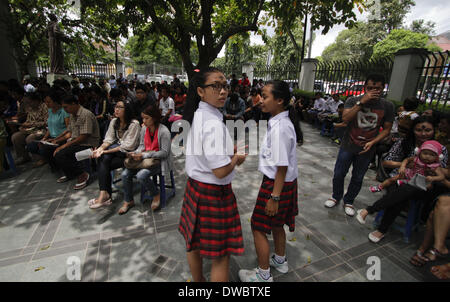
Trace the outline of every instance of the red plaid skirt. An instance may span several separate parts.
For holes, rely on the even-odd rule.
[[[187,182],[178,231],[185,237],[187,251],[199,250],[202,257],[213,259],[222,257],[228,255],[241,255],[244,251],[241,225],[235,196],[232,190],[231,184],[223,186],[219,185],[207,184],[189,178]]]
[[[278,212],[275,216],[272,217],[265,214],[265,207],[272,193],[274,185],[274,180],[267,178],[269,177],[264,176],[257,199],[257,201],[252,215],[251,222],[252,229],[269,234],[272,232],[272,227],[283,227],[284,224],[288,225],[290,232],[294,232],[295,228],[295,218],[298,214],[297,180],[290,182],[285,182],[283,188],[280,198]]]

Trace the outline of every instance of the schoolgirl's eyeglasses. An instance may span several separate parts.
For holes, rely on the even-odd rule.
[[[224,88],[227,92],[229,90],[230,86],[226,83],[214,83],[212,84],[204,85],[203,88],[212,87],[212,89],[215,91],[213,92],[220,93]]]

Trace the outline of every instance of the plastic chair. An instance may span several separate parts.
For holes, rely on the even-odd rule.
[[[156,185],[158,185],[157,180],[158,176],[159,178],[159,184],[160,194],[161,208],[165,208],[167,199],[171,198],[171,197],[175,196],[175,184],[174,180],[173,171],[170,171],[171,185],[166,185],[165,182],[165,178],[163,174],[161,173],[158,174],[153,176],[153,180]],[[144,187],[145,186],[141,186],[141,198],[140,196],[141,203],[143,203],[145,199],[151,199],[154,197],[153,196],[145,194],[147,193]],[[169,194],[166,194],[166,188],[168,188],[172,189]]]
[[[5,155],[9,166],[9,170],[7,171],[11,171],[13,175],[16,175],[17,173],[17,168],[16,168],[14,160],[12,155],[11,150],[8,146],[5,146]]]
[[[416,200],[411,200],[406,216],[400,215],[406,219],[406,225],[400,225],[396,223],[393,224],[393,228],[403,233],[403,239],[405,243],[409,243],[411,236],[413,230],[417,231],[417,229],[420,223],[420,214],[422,210],[423,206],[421,202]],[[373,223],[375,228],[379,225],[384,214],[384,210],[379,211]]]

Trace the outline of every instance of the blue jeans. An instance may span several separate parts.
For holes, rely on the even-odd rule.
[[[153,181],[150,177],[158,174],[161,172],[159,164],[149,169],[134,170],[130,169],[124,169],[121,176],[123,184],[124,198],[126,202],[134,201],[133,194],[133,178],[136,174],[137,179],[141,186],[144,186],[145,190],[150,192],[151,196],[154,196],[160,193]]]
[[[352,205],[355,199],[360,192],[365,174],[373,157],[373,150],[361,155],[346,151],[341,148],[338,155],[334,169],[333,186],[333,198],[339,202],[342,198],[344,196],[344,203]],[[344,195],[344,181],[349,169],[353,164],[352,177],[345,196]]]

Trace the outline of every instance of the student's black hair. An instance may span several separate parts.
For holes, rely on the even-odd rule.
[[[61,105],[62,101],[63,98],[67,96],[67,95],[66,91],[61,88],[57,87],[52,87],[44,96],[44,97],[48,97],[47,96],[51,98],[53,102],[57,103],[57,104]]]
[[[69,94],[70,95],[66,95],[62,100],[62,103],[67,104],[79,104],[79,101],[77,96]]]
[[[125,119],[126,126],[124,129],[125,131],[128,130],[129,126],[130,125],[132,120],[135,118],[133,109],[130,103],[125,101],[120,100],[116,103],[121,102],[123,102],[125,108],[124,109],[124,121]],[[117,130],[119,130],[120,126],[120,121],[121,120],[117,119],[114,125],[114,129]]]
[[[170,86],[166,84],[162,84],[160,89],[162,90],[160,91],[165,90],[166,90],[167,93],[170,94]]]
[[[116,100],[120,99],[123,95],[122,90],[118,88],[112,88],[110,92],[110,97],[111,99]]]
[[[366,86],[370,80],[374,82],[375,83],[381,82],[383,87],[383,89],[386,83],[386,79],[384,75],[378,74],[371,74],[367,76],[365,83]]]
[[[91,91],[93,92],[103,100],[106,99],[106,95],[107,97],[106,91],[101,88],[101,87],[97,85],[94,85],[90,88],[92,89]]]
[[[447,120],[447,121],[450,125],[450,113],[446,112],[444,113],[442,113],[440,117],[440,120]]]
[[[282,99],[285,110],[289,110],[289,117],[295,129],[297,138],[301,137],[300,133],[296,133],[300,128],[296,126],[299,122],[294,108],[290,104],[292,96],[289,88],[289,84],[287,82],[279,80],[275,80],[267,82],[266,86],[272,86],[271,91],[275,99]]]
[[[161,113],[161,112],[156,104],[152,104],[154,105],[150,105],[143,110],[142,113],[148,116],[152,117],[154,123],[156,127],[159,127],[162,118]]]
[[[27,93],[23,96],[28,98],[28,99],[37,101],[42,102],[42,98],[40,94],[37,92],[29,92]]]
[[[403,106],[406,111],[413,111],[417,109],[419,105],[419,100],[417,98],[413,97],[412,98],[408,98],[404,100]]]
[[[221,70],[214,67],[208,67],[208,68],[201,70],[197,72],[192,81],[192,83],[190,82],[183,114],[183,119],[191,123],[193,119],[195,111],[197,110],[201,99],[197,92],[197,87],[203,87],[207,79],[210,74],[218,72],[223,73]]]
[[[137,89],[142,90],[146,93],[148,92],[147,89],[147,87],[143,84],[139,82],[139,83],[136,84],[135,91],[139,90]]]
[[[73,87],[71,91],[73,95],[79,96],[82,92],[82,89],[79,87]]]

